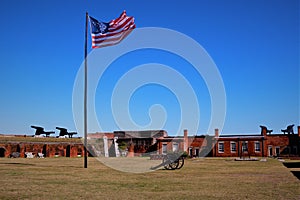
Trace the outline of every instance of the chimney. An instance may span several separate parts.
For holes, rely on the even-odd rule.
[[[184,131],[184,138],[187,138],[188,136],[188,130],[186,128]]]
[[[219,129],[215,129],[215,137],[218,138],[219,136]]]
[[[129,147],[127,157],[134,157],[134,145],[132,142]]]
[[[266,136],[267,136],[267,128],[265,127],[263,127],[261,131],[261,135]]]
[[[184,151],[188,151],[188,131],[186,128],[184,131]]]
[[[298,135],[300,138],[300,126],[296,127],[298,128]]]

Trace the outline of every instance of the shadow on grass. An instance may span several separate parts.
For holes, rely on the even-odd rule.
[[[300,181],[300,171],[291,171],[295,177],[297,177]]]
[[[283,165],[288,168],[300,168],[300,162],[284,162]]]
[[[300,162],[283,162],[283,165],[288,168],[300,168]],[[292,174],[300,180],[300,171],[291,171]]]
[[[26,163],[22,163],[12,162],[10,163],[0,163],[0,165],[18,165],[23,166],[21,165],[28,166],[34,166],[37,164]]]

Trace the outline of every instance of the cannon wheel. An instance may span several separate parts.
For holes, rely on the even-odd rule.
[[[164,168],[168,170],[172,170],[171,164],[168,164],[164,165]]]
[[[164,165],[164,168],[168,170],[172,170],[173,168],[172,169],[171,164],[168,158],[169,157],[163,157],[163,163],[167,163]]]
[[[175,161],[170,164],[169,165],[169,166],[172,170],[177,169],[179,169],[183,167],[184,163],[184,158],[183,157],[179,157],[179,158],[175,160]]]
[[[178,157],[178,162],[177,169],[179,169],[183,167],[184,163],[184,159],[185,158],[181,157],[179,159]]]
[[[164,168],[168,170],[173,170],[182,168],[184,164],[184,159],[183,157],[179,157],[179,158],[172,162],[170,161],[168,157],[164,157],[163,159],[163,163],[168,163],[164,165]]]
[[[179,162],[177,162],[177,160],[169,164],[170,168],[173,170],[178,169],[178,166]]]

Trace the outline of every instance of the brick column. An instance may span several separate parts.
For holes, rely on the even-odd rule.
[[[264,157],[264,137],[262,140],[262,157]]]
[[[213,145],[214,146],[213,151],[214,151],[213,154],[216,158],[217,154],[217,144],[219,136],[219,129],[215,129],[215,133]]]
[[[129,147],[127,157],[134,157],[134,145],[132,142]]]
[[[240,150],[240,139],[236,140],[238,141],[238,157],[241,157]]]
[[[262,134],[263,136],[267,136],[267,129],[265,128],[262,129]]]
[[[184,131],[184,147],[183,151],[187,151],[188,153],[188,131],[186,128]]]
[[[219,136],[219,129],[215,129],[215,137],[218,138]]]

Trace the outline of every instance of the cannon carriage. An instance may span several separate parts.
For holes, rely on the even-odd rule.
[[[163,155],[162,163],[154,167],[151,167],[151,170],[155,170],[161,167],[163,167],[168,170],[182,169],[181,168],[183,167],[184,163],[184,156],[180,155],[182,154],[172,153],[168,153]]]

